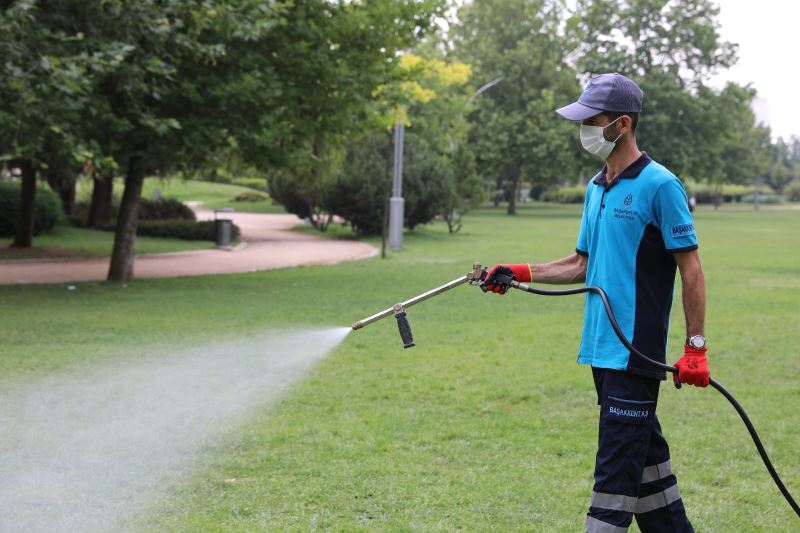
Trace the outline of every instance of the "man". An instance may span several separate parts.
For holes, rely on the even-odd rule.
[[[557,284],[584,283],[602,287],[608,293],[612,308],[625,335],[638,350],[658,361],[665,362],[668,326],[676,269],[680,269],[687,338],[683,356],[674,364],[680,371],[674,380],[705,387],[709,382],[704,333],[705,285],[693,222],[683,185],[672,173],[638,149],[635,133],[642,106],[643,91],[631,80],[617,73],[594,76],[578,101],[557,110],[563,118],[581,123],[580,138],[583,148],[607,162],[588,186],[575,254],[553,262],[537,264],[495,265],[489,272],[484,286],[491,292],[503,293],[508,288],[496,282],[496,274],[513,275],[517,281]],[[593,488],[586,526],[589,533],[617,533],[626,532],[634,516],[643,533],[693,531],[684,509],[669,458],[669,449],[655,413],[660,382],[666,374],[634,356],[621,344],[610,326],[599,296],[588,293],[578,363],[591,366],[601,412]]]

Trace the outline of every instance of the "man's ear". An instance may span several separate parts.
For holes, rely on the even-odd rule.
[[[628,133],[632,131],[632,117],[628,115],[622,115],[619,120],[619,128],[618,130],[619,134],[623,134]]]

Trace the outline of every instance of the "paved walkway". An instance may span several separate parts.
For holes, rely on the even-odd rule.
[[[134,278],[154,278],[239,273],[304,265],[332,264],[375,256],[379,252],[376,248],[365,243],[354,241],[329,239],[289,231],[292,227],[303,222],[297,216],[285,214],[226,213],[241,228],[241,244],[230,250],[213,249],[161,254],[136,255],[134,270]],[[106,279],[110,258],[94,258],[46,259],[0,262],[0,284],[35,283],[59,283],[73,281],[97,281]],[[198,220],[213,219],[213,211],[195,208]]]

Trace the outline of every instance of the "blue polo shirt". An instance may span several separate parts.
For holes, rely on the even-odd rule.
[[[693,222],[684,188],[678,177],[644,153],[609,185],[606,179],[606,167],[588,184],[576,252],[588,257],[586,284],[598,286],[605,290],[622,331],[637,349],[657,361],[665,362],[670,312],[672,304],[676,266],[672,252],[695,250],[698,246]],[[623,370],[664,380],[666,373],[649,365],[630,353],[619,341],[609,323],[600,297],[594,294],[586,294],[585,316],[578,362],[600,368]]]

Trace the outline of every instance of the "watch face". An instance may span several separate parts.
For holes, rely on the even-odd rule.
[[[702,336],[698,335],[691,338],[690,339],[690,345],[696,349],[702,349],[705,345],[705,338]]]

